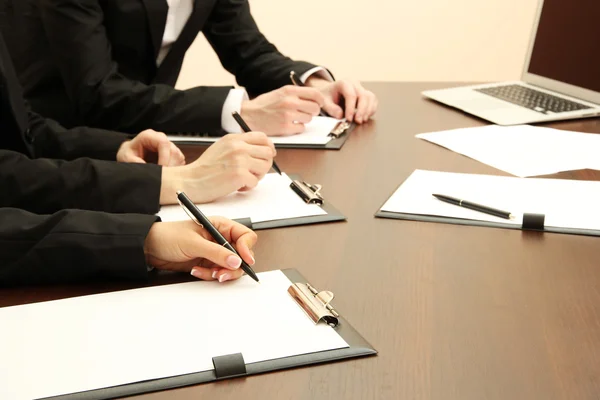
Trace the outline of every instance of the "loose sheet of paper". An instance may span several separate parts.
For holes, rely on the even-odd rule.
[[[600,202],[600,182],[533,178],[522,178],[416,170],[396,191],[380,210],[398,213],[440,216],[485,221],[522,225],[522,213],[533,213],[546,214],[545,225],[550,227],[600,230],[600,214],[597,207]],[[517,217],[512,221],[443,202],[433,197],[434,193],[455,197],[513,213]]]
[[[600,135],[581,133],[526,125],[505,127],[501,126],[491,125],[482,127],[460,129],[415,135],[416,137],[439,145],[511,174],[522,177],[550,174],[565,171],[590,168],[595,169],[600,169]]]
[[[0,309],[0,398],[15,400],[54,396],[209,370],[213,370],[212,357],[242,352],[246,364],[298,355],[348,347],[347,343],[331,328],[323,323],[315,325],[286,291],[292,282],[280,271],[259,273],[261,285],[246,277],[224,284],[201,281],[103,294]]]
[[[335,127],[341,120],[328,117],[315,116],[310,123],[306,124],[304,132],[293,136],[272,136],[271,139],[274,144],[320,145],[324,145],[334,138],[329,135]],[[176,135],[168,135],[169,139],[173,142],[182,142],[213,143],[217,141],[220,137],[206,137],[198,136]]]
[[[270,173],[266,175],[259,183],[256,188],[246,192],[236,192],[229,195],[212,203],[198,204],[199,209],[207,216],[223,216],[231,219],[244,218],[251,218],[253,223],[328,214],[319,205],[305,203],[290,187],[292,180],[285,174]],[[162,206],[158,214],[164,222],[186,220],[190,218],[179,205]]]

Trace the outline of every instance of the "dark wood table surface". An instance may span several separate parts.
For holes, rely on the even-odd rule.
[[[372,83],[365,85],[379,96],[381,106],[375,120],[356,130],[340,151],[278,150],[277,162],[287,173],[300,173],[307,182],[323,184],[323,195],[348,217],[347,222],[260,231],[256,251],[257,271],[288,268],[298,268],[316,287],[336,293],[335,306],[379,352],[378,356],[272,373],[133,397],[147,400],[178,399],[469,399],[600,399],[600,238],[373,218],[373,214],[414,169],[507,175],[498,170],[414,137],[418,133],[481,125],[485,122],[421,98],[421,90],[456,85],[441,83]],[[132,284],[115,283],[62,287],[30,288],[0,291],[0,306],[12,305],[129,288]],[[557,128],[600,133],[600,119],[551,124]],[[555,174],[555,178],[599,179],[600,173],[588,170]],[[188,277],[168,275],[157,278],[152,285],[185,281]],[[193,338],[175,333],[172,339],[193,342]],[[198,148],[185,149],[189,159],[200,153]]]

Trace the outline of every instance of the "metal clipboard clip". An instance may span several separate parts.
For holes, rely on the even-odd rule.
[[[297,303],[305,312],[312,321],[316,324],[321,321],[325,321],[329,325],[333,327],[337,326],[339,322],[339,314],[330,303],[334,296],[333,292],[327,291],[319,292],[309,284],[295,283],[289,287],[288,292]]]
[[[311,204],[324,205],[324,199],[320,192],[323,186],[316,184],[310,184],[306,182],[298,180],[293,180],[291,184],[290,183],[290,188],[300,196],[306,203]]]
[[[336,138],[338,138],[344,134],[349,130],[352,125],[352,123],[347,121],[340,121],[333,129],[330,133],[330,135]]]

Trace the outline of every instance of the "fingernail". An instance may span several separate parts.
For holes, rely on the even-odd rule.
[[[254,265],[256,263],[255,258],[251,255],[250,254],[250,258],[252,262],[251,266],[252,265]]]
[[[216,279],[216,274],[217,276],[218,271],[213,271],[212,276],[213,279]]]
[[[201,279],[201,277],[199,271],[195,269],[192,269],[190,273],[192,276],[196,278]]]
[[[228,273],[225,273],[218,277],[219,282],[222,282],[220,283],[227,281],[232,276]]]
[[[242,261],[240,257],[233,255],[231,255],[227,257],[226,261],[228,266],[234,269],[236,269],[240,267]]]

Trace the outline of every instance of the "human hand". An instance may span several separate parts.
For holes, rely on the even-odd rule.
[[[252,100],[243,101],[240,114],[250,127],[264,132],[271,136],[288,136],[304,132],[304,125],[312,120],[313,116],[318,115],[325,101],[324,95],[317,89],[306,87],[298,87],[289,85],[261,95]]]
[[[306,80],[306,85],[317,89],[324,95],[325,101],[323,108],[324,111],[331,116],[339,119],[344,118],[348,121],[353,121],[359,124],[366,122],[377,112],[378,100],[372,92],[367,90],[357,81],[343,80],[332,82],[316,76],[311,76]]]
[[[216,243],[207,231],[191,220],[175,222],[158,222],[153,224],[146,238],[144,246],[144,252],[148,264],[158,269],[191,273],[194,277],[204,280],[217,280],[221,282],[237,279],[243,275],[243,271],[240,267],[242,258],[248,265],[254,265],[255,261],[251,250],[257,240],[257,234],[240,224],[222,217],[209,217],[210,221],[223,236],[237,251],[241,258],[222,246]]]
[[[195,203],[203,203],[210,202],[239,190],[249,190],[255,187],[271,167],[276,151],[272,142],[264,133],[256,132],[251,132],[240,134],[229,134],[220,139],[208,148],[196,161],[181,167],[163,168],[160,201],[161,205],[177,203],[176,191],[180,190],[185,192]]]
[[[145,130],[137,135],[131,140],[124,142],[120,147],[117,153],[117,162],[140,163],[146,163],[150,153],[158,154],[158,164],[164,166],[176,166],[185,164],[185,157],[179,148],[169,140],[165,134],[151,130]]]

